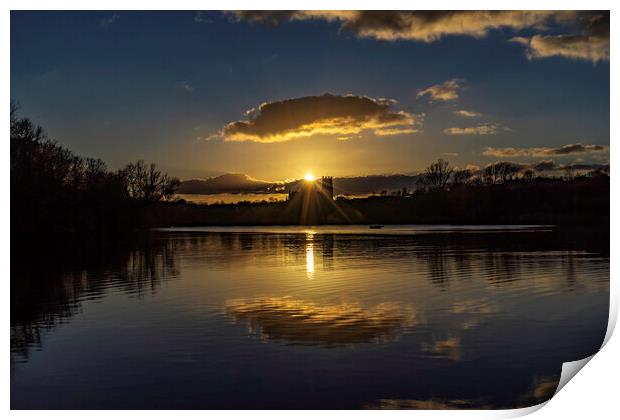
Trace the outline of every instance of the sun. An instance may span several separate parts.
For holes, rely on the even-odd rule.
[[[314,181],[316,179],[313,175],[313,174],[308,172],[308,173],[305,174],[304,179],[307,181]]]

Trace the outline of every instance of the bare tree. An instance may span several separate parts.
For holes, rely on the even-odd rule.
[[[427,167],[425,172],[423,176],[423,184],[429,188],[445,188],[452,174],[453,170],[449,166],[449,162],[442,159],[438,159],[437,162],[433,162]]]
[[[516,164],[511,162],[498,162],[489,165],[486,167],[483,174],[486,182],[491,184],[500,182],[504,183],[512,180],[516,178],[518,173],[522,170],[522,166]]]
[[[180,181],[176,178],[168,176],[157,169],[155,164],[146,165],[142,160],[128,164],[120,173],[125,183],[127,194],[132,198],[147,201],[158,201],[171,199],[179,185]]]

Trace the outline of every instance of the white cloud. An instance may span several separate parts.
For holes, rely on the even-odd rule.
[[[486,124],[480,124],[476,126],[470,127],[460,127],[446,128],[444,131],[445,134],[450,135],[493,135],[497,134],[500,128],[498,125],[494,124],[484,123]]]
[[[468,118],[472,118],[481,117],[482,115],[483,114],[474,111],[461,109],[461,110],[454,111],[454,112],[456,115]]]
[[[462,87],[462,79],[452,79],[440,84],[434,85],[427,88],[419,90],[416,97],[422,97],[427,96],[433,101],[448,101],[457,99],[459,96],[459,91]]]

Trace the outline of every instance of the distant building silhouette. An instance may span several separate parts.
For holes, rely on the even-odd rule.
[[[327,223],[329,215],[335,211],[336,207],[333,198],[333,178],[324,176],[319,179],[311,180],[300,180],[293,189],[289,192],[286,212],[304,225],[323,224]]]
[[[333,178],[330,176],[324,176],[323,178],[322,176],[320,183],[320,187],[322,190],[325,196],[331,200],[333,200]]]
[[[308,198],[313,199],[318,202],[320,202],[325,199],[333,201],[333,177],[329,176],[324,176],[313,181],[309,181],[303,180],[299,182],[297,188],[289,192],[288,197],[289,201],[294,199],[298,196],[304,196]]]

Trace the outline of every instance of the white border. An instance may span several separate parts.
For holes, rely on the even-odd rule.
[[[536,418],[612,418],[617,412],[615,385],[619,364],[617,358],[620,346],[617,338],[609,340],[617,319],[618,303],[617,271],[613,262],[611,268],[611,296],[610,321],[604,347],[581,372],[577,380],[572,381],[546,404],[526,409],[499,411],[297,411],[211,411],[207,413],[196,411],[173,412],[161,411],[152,411],[141,413],[154,419],[166,419],[171,415],[200,419],[207,415],[211,418],[224,419],[249,416],[253,419],[290,419],[291,415],[301,420],[313,420],[318,416],[361,419],[382,417],[451,418],[455,417],[472,419],[512,417],[527,414],[547,405],[545,409],[536,412]],[[424,2],[386,0],[376,1],[360,0],[282,1],[264,0],[260,2],[244,0],[213,1],[179,0],[168,2],[159,0],[143,1],[114,0],[85,2],[74,0],[61,0],[53,2],[38,0],[5,1],[8,6],[1,18],[3,57],[10,58],[10,10],[149,10],[288,9],[444,9],[453,10],[476,9],[482,10],[505,9],[574,10],[611,9],[611,20],[615,21],[614,3],[610,1],[580,1],[570,0],[558,1],[538,0],[516,1],[453,1],[436,0]],[[9,147],[7,130],[0,149],[3,156],[2,177],[4,189],[1,221],[4,234],[0,256],[6,274],[2,285],[5,302],[3,314],[5,328],[8,329],[10,314],[9,255],[10,249],[9,200]],[[34,418],[42,415],[52,419],[82,418],[86,416],[93,418],[107,418],[111,413],[103,411],[92,412],[74,411],[49,411],[44,413],[23,411],[11,411],[10,415],[17,418]],[[8,330],[2,337],[5,370],[2,380],[2,399],[5,410],[10,408],[9,343],[10,338]],[[8,115],[10,92],[10,65],[7,59],[2,67],[3,82],[4,116]],[[618,247],[614,238],[618,230],[618,222],[612,217],[611,228],[611,257],[614,262],[618,259]],[[617,110],[618,87],[613,76],[610,82],[611,95],[610,114]],[[618,182],[611,181],[611,215],[618,207]],[[112,415],[124,418],[139,414],[129,411],[119,411]],[[612,23],[611,43],[612,49],[618,39],[616,27]],[[611,138],[617,131],[615,120],[610,118]],[[615,148],[611,146],[610,159],[614,162]],[[610,64],[613,75],[613,59]]]

